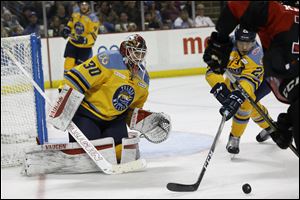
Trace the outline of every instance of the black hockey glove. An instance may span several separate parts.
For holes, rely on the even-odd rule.
[[[270,134],[273,140],[281,149],[285,149],[289,147],[289,146],[292,142],[292,133],[291,128],[292,126],[289,119],[288,118],[288,114],[284,113],[280,113],[279,115],[276,123],[277,129],[276,131]]]
[[[62,35],[64,39],[67,39],[71,33],[71,28],[68,26],[64,27],[64,29],[62,31]]]
[[[224,105],[220,108],[219,112],[220,112],[222,116],[226,113],[227,113],[226,117],[226,121],[232,118],[236,113],[242,104],[245,100],[245,98],[241,93],[241,92],[237,90],[235,91],[234,91],[230,94],[228,96],[224,102]]]
[[[203,56],[203,59],[207,64],[214,72],[219,74],[223,74],[228,63],[230,54],[234,45],[228,36],[224,38],[219,36],[221,35],[217,32],[212,32]]]
[[[87,42],[87,38],[82,36],[76,36],[76,38],[72,38],[72,41],[77,44],[86,44]]]
[[[218,83],[211,89],[210,93],[212,93],[221,104],[224,105],[224,103],[228,95],[231,93],[227,87],[224,83]]]

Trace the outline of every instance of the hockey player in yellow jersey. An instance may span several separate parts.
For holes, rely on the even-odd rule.
[[[259,103],[259,100],[270,92],[266,84],[263,80],[264,73],[264,69],[262,65],[263,52],[261,47],[255,39],[257,34],[247,30],[239,26],[235,30],[235,36],[233,40],[234,46],[230,55],[230,58],[226,69],[233,74],[239,81],[241,85],[247,92],[257,103],[264,111],[266,113],[268,113],[267,109]],[[233,117],[231,131],[228,142],[226,147],[228,152],[234,154],[239,154],[239,146],[240,138],[244,132],[250,118],[263,129],[260,135],[265,135],[261,140],[265,140],[268,136],[271,130],[269,125],[252,106],[249,101],[245,99],[239,90],[235,89],[228,78],[224,79],[221,71],[220,74],[213,72],[208,66],[208,70],[206,74],[206,79],[212,88],[211,92],[223,106],[220,110],[222,114],[226,109],[229,113],[226,120],[227,120]],[[261,139],[257,138],[258,142]]]
[[[95,14],[91,12],[89,1],[79,1],[78,3],[79,7],[79,11],[75,10],[72,15],[72,16],[67,25],[63,30],[63,36],[65,39],[69,38],[66,47],[64,55],[65,59],[64,67],[65,71],[72,69],[76,65],[80,64],[88,59],[92,57],[92,48],[96,41],[100,24],[98,18]]]
[[[170,129],[170,118],[166,115],[162,113],[154,113],[142,110],[148,96],[149,82],[149,75],[143,63],[147,52],[147,48],[145,40],[140,35],[136,34],[130,36],[120,44],[120,50],[110,50],[102,52],[65,73],[64,80],[65,84],[78,91],[85,96],[73,119],[73,121],[90,140],[93,140],[101,138],[112,137],[117,147],[122,143],[122,139],[128,137],[127,125],[131,128],[145,134],[148,139],[152,134],[158,136],[161,132],[164,136],[158,139],[161,141],[165,139]],[[70,135],[69,142],[76,142]],[[116,149],[117,154],[120,150]]]

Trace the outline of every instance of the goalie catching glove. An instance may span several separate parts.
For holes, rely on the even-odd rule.
[[[144,137],[145,138],[149,141],[153,143],[160,143],[164,141],[168,138],[170,130],[171,130],[171,121],[170,116],[164,113],[159,113],[147,111],[139,108],[135,108],[133,111],[130,121],[129,128],[133,130],[137,131],[141,133],[140,137]]]

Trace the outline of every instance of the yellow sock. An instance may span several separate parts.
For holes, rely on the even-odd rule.
[[[120,144],[116,146],[115,149],[117,161],[119,164],[121,160],[122,150],[122,144]]]

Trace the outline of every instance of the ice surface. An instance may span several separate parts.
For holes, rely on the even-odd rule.
[[[219,104],[210,93],[210,89],[203,75],[186,77],[162,79],[155,79],[151,81],[149,98],[144,108],[167,113],[172,117],[173,130],[168,141],[155,145],[142,141],[140,145],[143,156],[148,160],[148,167],[145,171],[118,175],[107,175],[100,173],[65,175],[53,174],[35,177],[25,177],[20,174],[20,168],[1,169],[1,198],[94,198],[101,199],[120,198],[125,199],[142,198],[214,198],[237,199],[241,198],[280,199],[286,199],[290,198],[299,199],[299,159],[289,150],[280,150],[272,141],[268,141],[263,144],[258,144],[254,138],[261,129],[251,121],[241,139],[240,152],[232,161],[225,148],[230,130],[231,122],[226,123],[213,156],[198,190],[191,193],[177,193],[168,191],[165,186],[169,182],[174,182],[190,184],[196,181],[202,168],[212,141],[217,131],[221,118],[218,111]],[[275,119],[280,112],[286,111],[287,106],[277,101],[272,93],[261,101],[269,109],[270,115]],[[243,193],[241,186],[248,182],[252,188],[252,192],[247,195]],[[56,90],[46,92],[53,97]]]

